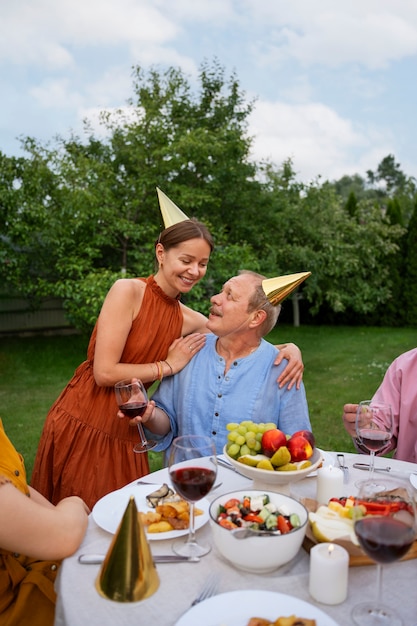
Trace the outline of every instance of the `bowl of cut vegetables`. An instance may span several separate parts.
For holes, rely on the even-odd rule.
[[[215,545],[220,554],[238,569],[254,573],[269,573],[292,560],[301,548],[306,532],[308,520],[307,508],[300,502],[289,496],[280,493],[248,489],[250,490],[232,492],[218,496],[211,504],[209,510],[209,518]]]

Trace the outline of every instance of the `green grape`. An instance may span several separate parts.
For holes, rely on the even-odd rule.
[[[244,445],[246,440],[244,436],[238,434],[238,435],[235,440],[235,443],[240,446],[242,446]]]
[[[240,456],[240,446],[235,443],[232,443],[227,449],[228,454],[233,458],[238,458],[236,457]]]
[[[267,430],[276,429],[277,427],[275,423],[270,422],[265,424],[265,430]]]
[[[251,453],[249,447],[245,444],[241,446],[239,456],[241,456],[246,455]]]
[[[232,431],[238,428],[239,426],[239,424],[237,423],[229,423],[226,425],[226,429],[230,431]]]
[[[262,448],[261,443],[260,441],[255,441],[255,444],[254,449],[256,453],[261,451]]]
[[[255,450],[256,442],[257,444],[256,439],[248,439],[246,442],[247,447],[252,451]]]
[[[261,442],[263,434],[263,432],[259,432],[257,433],[256,434],[256,440],[259,442]]]
[[[256,434],[253,430],[249,430],[245,435],[246,443],[249,440],[255,440],[256,438]]]
[[[228,433],[227,439],[231,442],[235,442],[237,437],[240,435],[235,431],[231,431],[233,432]]]
[[[241,424],[238,428],[237,430],[239,434],[244,435],[246,434],[247,430],[247,428]]]

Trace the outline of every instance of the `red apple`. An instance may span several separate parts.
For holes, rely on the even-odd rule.
[[[287,447],[290,452],[291,456],[291,462],[306,460],[312,456],[313,452],[313,448],[307,438],[303,436],[299,435],[294,435],[287,441]]]
[[[312,432],[308,430],[301,430],[296,432],[291,436],[302,436],[306,438],[309,442],[312,448],[316,447],[315,446],[315,438]]]
[[[261,442],[262,450],[263,454],[270,457],[281,447],[287,445],[287,439],[285,433],[278,429],[271,429],[264,432],[262,438]]]

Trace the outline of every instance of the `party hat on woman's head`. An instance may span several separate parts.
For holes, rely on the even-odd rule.
[[[275,306],[280,303],[305,280],[309,276],[311,275],[311,272],[303,272],[295,274],[286,275],[269,279],[262,280],[262,287],[270,303]]]
[[[156,188],[157,190],[158,197],[161,211],[165,227],[165,229],[179,222],[190,219],[158,188]]]

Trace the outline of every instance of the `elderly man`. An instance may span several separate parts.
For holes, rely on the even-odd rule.
[[[227,423],[248,420],[259,422],[275,422],[278,428],[289,434],[302,429],[311,429],[304,386],[281,389],[277,384],[277,378],[287,362],[283,360],[278,367],[273,364],[278,350],[263,338],[275,327],[280,310],[280,304],[273,305],[266,296],[263,286],[264,277],[251,271],[243,271],[237,276],[233,277],[225,283],[221,292],[211,298],[211,307],[207,328],[210,332],[205,345],[180,372],[162,381],[142,418],[147,430],[158,437],[157,450],[167,450],[174,438],[183,434],[204,434],[212,437],[216,444],[217,453],[221,453],[227,438]]]

